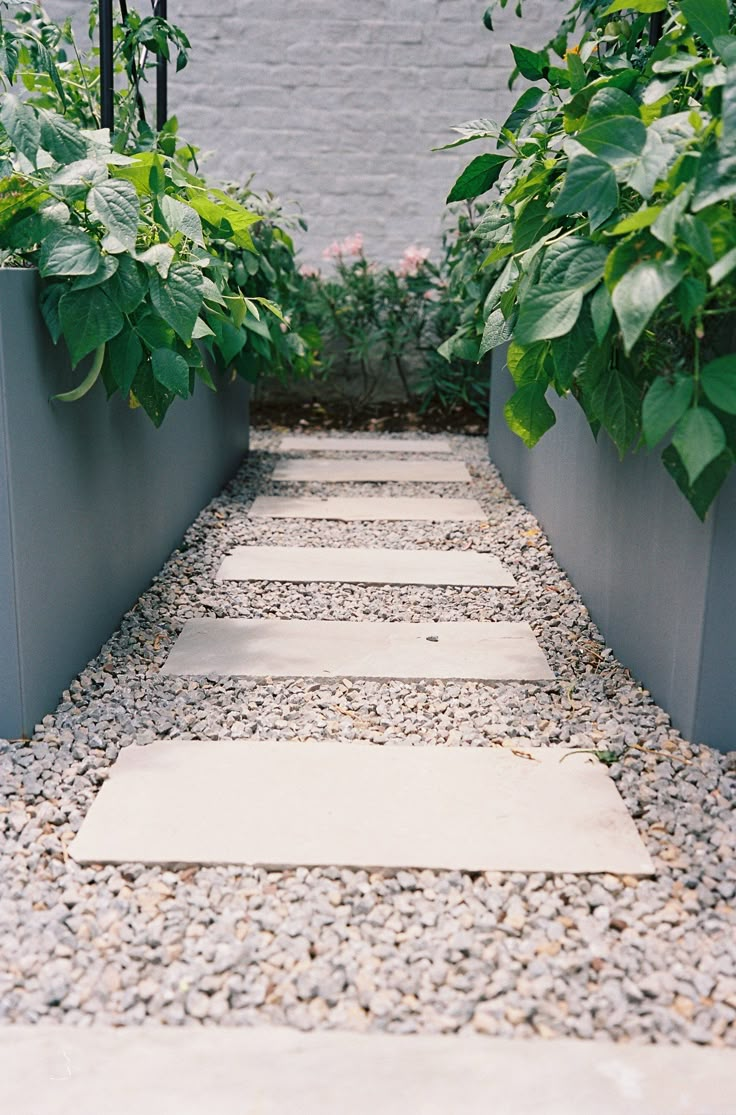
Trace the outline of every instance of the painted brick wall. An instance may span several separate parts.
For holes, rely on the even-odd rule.
[[[170,104],[186,135],[212,154],[205,165],[215,177],[238,181],[256,170],[255,187],[274,190],[283,200],[298,203],[309,224],[309,233],[301,238],[304,260],[317,261],[325,244],[358,230],[364,232],[368,254],[395,261],[409,242],[434,245],[439,237],[444,198],[464,162],[485,148],[466,147],[459,153],[431,154],[431,148],[450,139],[449,126],[482,116],[501,117],[516,97],[505,88],[511,60],[508,42],[539,46],[554,32],[567,6],[559,0],[527,0],[525,18],[519,22],[510,9],[499,15],[494,35],[482,27],[483,0],[203,0],[169,0],[170,18],[184,28],[194,45],[190,66],[171,80]],[[46,0],[49,11],[58,17],[80,9],[79,0]]]

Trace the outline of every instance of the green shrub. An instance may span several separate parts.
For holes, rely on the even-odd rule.
[[[612,3],[578,0],[554,41],[541,51],[512,46],[517,71],[530,83],[503,124],[483,119],[461,127],[458,142],[489,140],[494,149],[473,159],[455,184],[449,200],[478,197],[497,184],[496,193],[474,235],[484,246],[484,267],[494,280],[481,308],[480,355],[509,340],[508,365],[517,387],[505,410],[509,426],[531,447],[556,421],[545,397],[549,389],[578,399],[595,433],[602,427],[621,452],[664,442],[663,463],[702,518],[733,464],[736,451],[736,357],[734,347],[736,248],[736,41],[733,12],[726,0],[616,0]],[[650,33],[652,13],[661,13],[661,37]]]

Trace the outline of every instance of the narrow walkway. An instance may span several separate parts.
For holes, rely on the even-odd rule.
[[[678,739],[664,714],[614,660],[552,556],[537,523],[501,486],[478,439],[452,438],[453,451],[469,467],[485,518],[453,523],[248,518],[244,512],[254,498],[377,496],[372,482],[272,481],[276,436],[258,435],[251,460],[234,483],[204,511],[157,580],[28,745],[9,745],[0,756],[4,804],[0,890],[0,1011],[5,1022],[65,1021],[71,1025],[210,1022],[433,1034],[466,1032],[513,1037],[603,1037],[736,1046],[733,785],[726,758]],[[655,863],[655,878],[446,871],[376,871],[324,868],[273,871],[235,867],[165,869],[131,864],[94,870],[69,861],[67,848],[122,746],[165,739],[292,739],[306,735],[319,740],[361,740],[392,745],[534,748],[552,744],[612,751],[620,758],[611,773]],[[160,672],[186,620],[233,619],[528,622],[556,678],[540,682],[321,680],[181,677]],[[494,555],[515,578],[516,586],[482,587],[216,581],[222,562],[237,546],[266,545],[481,551]],[[421,484],[422,497],[467,498],[466,484],[430,481]],[[417,484],[388,481],[379,488],[383,497],[415,497]]]

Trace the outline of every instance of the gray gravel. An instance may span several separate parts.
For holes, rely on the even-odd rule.
[[[687,1041],[736,1047],[736,991],[734,766],[725,755],[681,739],[664,713],[611,654],[554,558],[536,520],[504,490],[479,438],[453,438],[457,452],[470,468],[489,520],[482,524],[369,524],[247,520],[244,509],[255,494],[378,494],[376,485],[274,485],[269,481],[276,435],[256,434],[253,453],[237,479],[201,514],[152,586],[28,742],[0,742],[0,1019],[7,1023],[52,1020],[78,1025],[265,1023],[413,1032],[478,1031],[485,1034]],[[412,871],[391,873],[327,869],[275,871],[234,868],[143,869],[139,864],[96,871],[74,865],[65,850],[121,747],[163,738],[238,738],[257,734],[269,738],[362,738],[386,745],[493,746],[519,739],[527,746],[558,744],[609,749],[619,756],[611,771],[658,868],[656,879]],[[381,620],[524,619],[530,622],[559,679],[544,685],[166,678],[157,672],[185,619],[199,616],[265,616]],[[438,588],[214,583],[214,573],[234,544],[272,544],[471,548],[497,554],[519,580],[516,589]],[[462,485],[422,485],[422,495],[462,495]],[[411,485],[388,484],[384,494],[412,494]]]

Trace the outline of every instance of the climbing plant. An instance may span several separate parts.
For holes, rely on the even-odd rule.
[[[501,124],[485,118],[462,125],[452,146],[483,140],[492,149],[475,157],[455,182],[449,202],[495,192],[475,235],[485,246],[483,267],[494,279],[480,306],[478,334],[480,356],[508,340],[508,365],[517,386],[505,409],[510,428],[532,447],[556,421],[547,392],[578,399],[596,435],[603,428],[621,452],[664,444],[663,463],[701,518],[733,465],[736,448],[736,219],[736,42],[733,7],[725,0],[623,0],[577,0],[552,42],[540,50],[512,46],[515,73],[528,83],[510,115]],[[493,26],[493,5],[486,14],[486,25]]]

